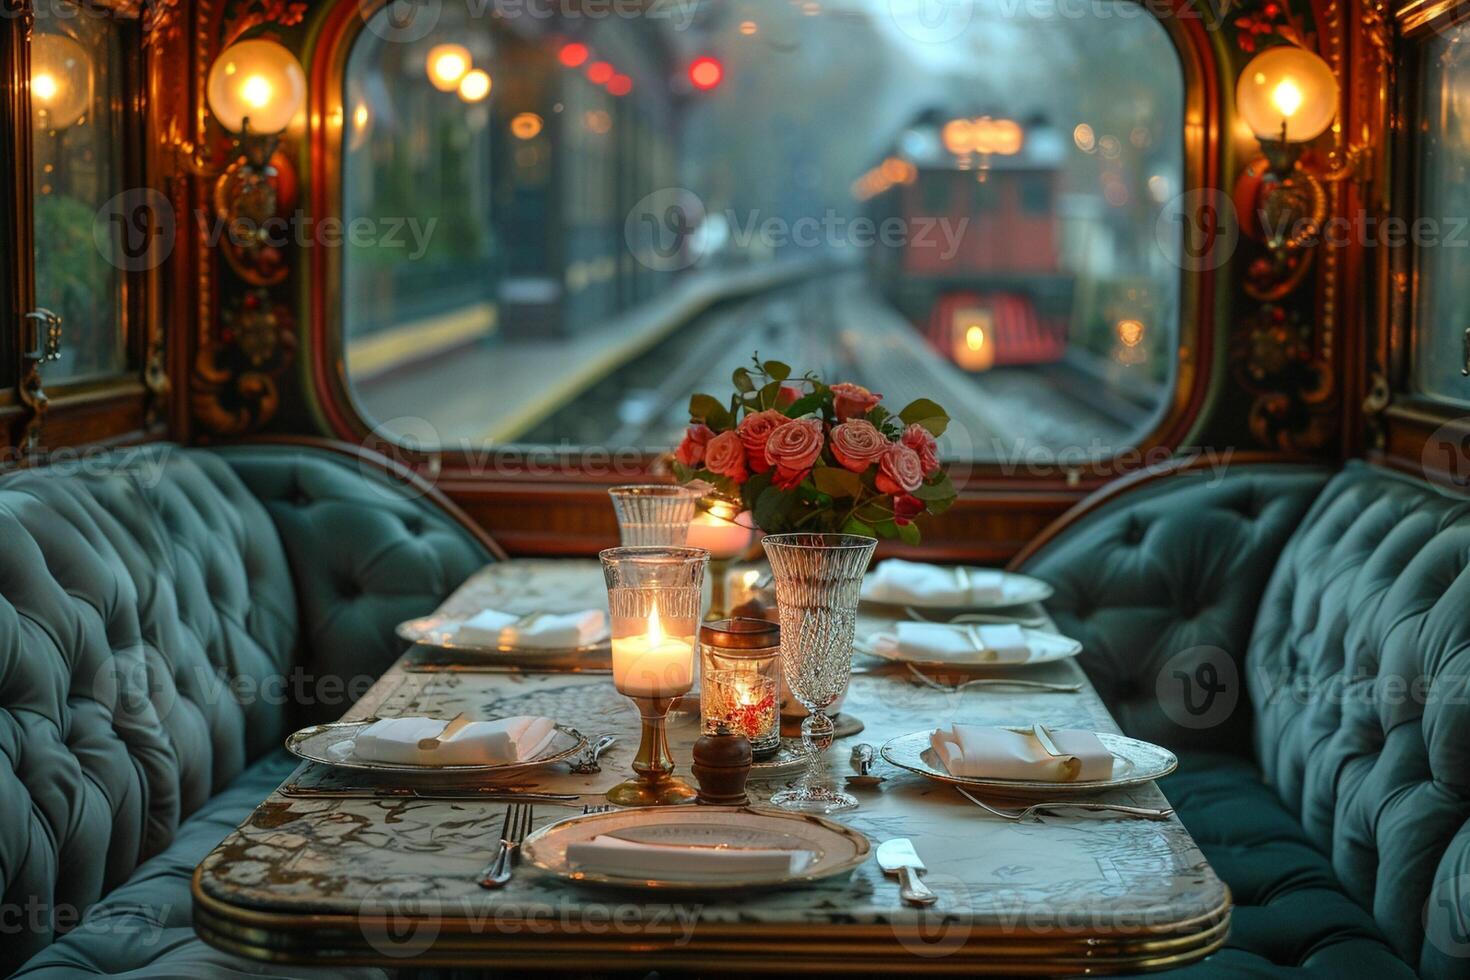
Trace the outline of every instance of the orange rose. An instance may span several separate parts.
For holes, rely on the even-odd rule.
[[[773,410],[764,410],[746,416],[737,427],[736,431],[743,442],[749,466],[753,472],[762,473],[770,469],[772,464],[766,459],[765,446],[772,431],[793,421],[780,412]]]
[[[674,458],[691,469],[704,462],[704,448],[714,434],[713,430],[702,422],[695,422],[684,435],[684,441],[679,444],[679,448],[674,450]]]
[[[862,386],[850,383],[841,383],[830,386],[834,397],[834,409],[839,421],[862,416],[881,402],[882,396],[871,392]]]
[[[931,433],[918,423],[912,423],[906,429],[901,439],[902,443],[912,449],[918,454],[925,476],[931,475],[941,466],[937,453],[937,442]]]
[[[746,466],[746,452],[740,436],[735,431],[727,431],[714,436],[709,442],[705,451],[705,467],[715,474],[728,477],[737,483],[743,483],[750,476]]]
[[[879,472],[875,481],[876,486],[880,492],[892,494],[911,493],[922,485],[924,476],[919,456],[913,449],[900,443],[890,444],[879,460]]]
[[[837,425],[831,432],[831,446],[834,457],[841,466],[855,473],[862,473],[881,457],[889,445],[888,441],[876,427],[864,419],[854,419]]]
[[[764,448],[765,457],[778,471],[772,482],[783,489],[789,489],[800,483],[820,456],[824,443],[823,424],[815,419],[800,419],[777,427],[771,431]]]

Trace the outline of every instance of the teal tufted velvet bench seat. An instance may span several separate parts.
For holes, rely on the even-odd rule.
[[[1200,963],[1166,975],[1184,978],[1453,978],[1470,976],[1470,501],[1440,493],[1426,483],[1356,463],[1338,474],[1288,465],[1240,466],[1219,478],[1192,471],[1143,484],[1090,509],[1024,560],[1021,567],[1056,586],[1050,608],[1061,629],[1085,642],[1084,665],[1127,733],[1169,744],[1180,754],[1180,770],[1160,784],[1236,901],[1227,947]]]
[[[297,446],[250,445],[214,451],[156,444],[0,477],[0,754],[8,764],[0,769],[0,973],[34,980],[99,975],[130,977],[377,976],[377,971],[322,971],[249,962],[208,948],[192,934],[189,884],[194,866],[294,768],[281,742],[298,723],[337,716],[397,657],[394,623],[432,610],[462,579],[493,558],[489,544],[417,486],[348,456]]]

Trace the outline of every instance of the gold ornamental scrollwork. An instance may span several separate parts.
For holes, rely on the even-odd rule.
[[[244,293],[222,312],[220,328],[209,344],[201,345],[196,354],[190,394],[191,409],[196,419],[215,435],[242,435],[256,430],[278,412],[280,400],[278,379],[294,360],[297,345],[294,320],[288,305],[272,300],[269,289],[256,288]]]

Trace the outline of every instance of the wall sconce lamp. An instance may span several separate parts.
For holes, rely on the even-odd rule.
[[[254,285],[270,285],[284,277],[286,270],[279,262],[278,250],[266,246],[270,231],[269,221],[278,214],[277,171],[272,162],[281,134],[304,105],[307,79],[298,59],[286,48],[274,40],[260,38],[235,42],[219,54],[211,66],[205,87],[208,104],[219,125],[233,136],[232,160],[222,167],[212,162],[205,151],[175,135],[174,144],[187,170],[198,177],[214,178],[213,200],[215,213],[229,231],[220,243],[231,265]]]
[[[70,127],[80,119],[90,106],[93,98],[93,79],[91,62],[84,48],[68,35],[36,32],[31,42],[31,106],[37,122],[43,129],[58,130]]]
[[[1326,171],[1304,155],[1308,145],[1328,129],[1338,112],[1339,84],[1330,66],[1315,53],[1292,45],[1281,45],[1262,52],[1245,66],[1237,83],[1236,109],[1258,141],[1263,156],[1246,167],[1236,188],[1236,203],[1245,229],[1269,246],[1277,266],[1271,278],[1279,281],[1283,274],[1305,272],[1305,265],[1292,255],[1314,240],[1327,213],[1327,194],[1323,183],[1341,180],[1352,172],[1352,166]],[[1348,154],[1356,160],[1357,150]]]

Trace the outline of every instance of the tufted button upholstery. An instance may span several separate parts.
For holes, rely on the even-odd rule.
[[[1086,667],[1112,697],[1136,684],[1140,701],[1157,698],[1157,712],[1123,699],[1113,707],[1126,731],[1185,747],[1180,771],[1161,784],[1237,900],[1226,949],[1179,974],[1189,977],[1470,977],[1470,502],[1441,495],[1422,482],[1354,462],[1325,485],[1316,469],[1236,470],[1210,495],[1195,478],[1163,480],[1115,500],[1061,536],[1027,570],[1055,582],[1058,622],[1087,643]],[[1186,725],[1188,700],[1169,702],[1162,682],[1175,656],[1160,643],[1212,643],[1222,651],[1195,664],[1240,670],[1253,725],[1242,710],[1220,715],[1215,724]],[[1142,559],[1131,539],[1142,522],[1149,551]],[[1256,525],[1248,537],[1222,514]],[[1290,528],[1311,503],[1284,547],[1278,528]],[[1110,613],[1132,607],[1143,623]]]
[[[8,974],[67,930],[83,935],[76,918],[135,876],[137,867],[194,834],[224,836],[190,820],[281,740],[289,729],[293,674],[306,671],[308,700],[327,701],[320,677],[374,676],[392,658],[392,623],[431,610],[451,588],[490,557],[430,504],[345,461],[297,448],[214,452],[157,445],[124,450],[74,466],[21,471],[0,479],[0,757],[0,909],[26,910],[23,929],[7,928],[0,946],[0,974]],[[294,487],[311,498],[312,527],[291,523],[273,490]],[[357,590],[351,600],[330,597],[345,582]],[[340,694],[328,713],[339,715],[347,700]]]
[[[1325,470],[1291,466],[1236,467],[1218,479],[1208,471],[1194,471],[1144,485],[1090,513],[1033,558],[1023,570],[1051,583],[1057,592],[1047,605],[1062,632],[1084,642],[1082,664],[1126,732],[1174,747],[1212,747],[1224,743],[1244,753],[1249,750],[1250,706],[1243,694],[1245,657],[1254,615],[1273,564],[1327,478]]]

